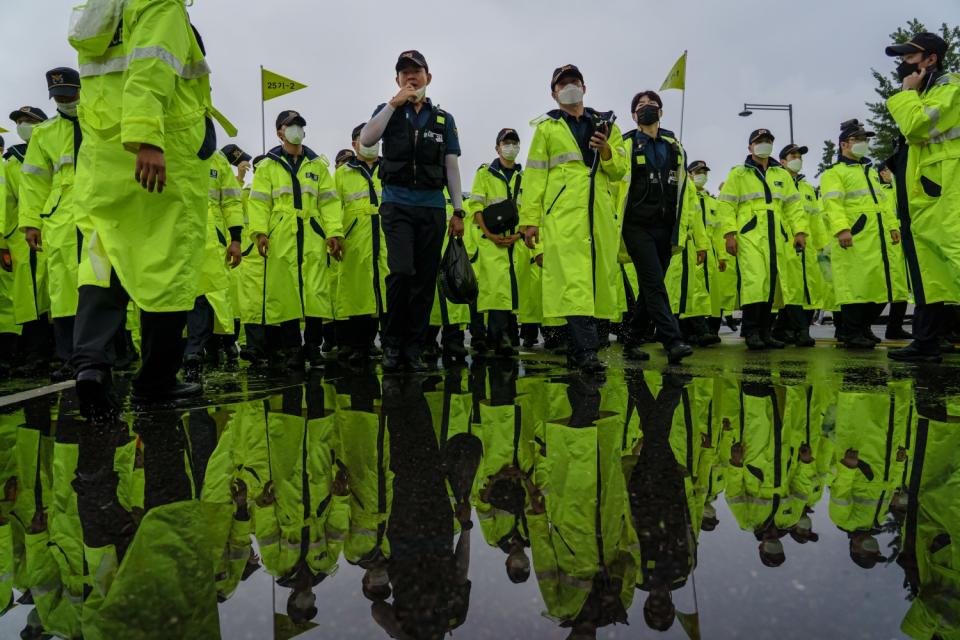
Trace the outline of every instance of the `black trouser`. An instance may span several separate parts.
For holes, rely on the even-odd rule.
[[[903,331],[903,325],[908,305],[906,301],[890,303],[889,307],[888,318],[886,329],[887,332],[898,332]]]
[[[407,206],[384,202],[380,210],[387,246],[389,273],[386,278],[387,296],[387,309],[383,329],[383,342],[386,347],[419,350],[425,340],[435,293],[443,240],[445,212],[440,208]]]
[[[80,286],[78,308],[75,324],[73,366],[78,372],[88,369],[111,369],[115,358],[114,340],[117,332],[122,331],[125,325],[127,306],[130,298],[113,271],[108,288],[88,285]],[[157,389],[176,385],[176,373],[180,369],[184,348],[182,335],[187,319],[187,311],[167,312],[151,312],[141,309],[141,347],[142,365],[133,382],[134,387]]]
[[[871,303],[841,304],[842,316],[842,324],[837,338],[843,341],[859,336],[866,337],[873,323],[879,315],[883,308],[883,304]]]
[[[471,318],[469,328],[472,345],[480,346],[488,339],[487,330],[484,321],[484,314],[478,311],[476,304],[472,304],[470,307]]]
[[[645,226],[628,215],[624,221],[623,240],[637,272],[638,280],[637,304],[633,317],[627,343],[635,343],[640,340],[651,320],[655,323],[659,341],[668,347],[682,339],[678,322],[672,313],[668,294],[664,282],[665,275],[670,264],[672,252],[671,229],[666,227]]]
[[[456,324],[452,324],[450,325],[443,325],[441,331],[441,342],[442,346],[453,345],[458,345],[462,346],[464,343],[464,331]]]
[[[314,347],[320,348],[324,341],[325,333],[333,330],[333,322],[324,322],[321,318],[313,317],[306,317],[304,323],[303,343],[308,348]],[[329,323],[330,329],[324,330]]]
[[[772,304],[765,302],[742,305],[743,321],[741,327],[741,336],[746,337],[754,335],[758,335],[762,337],[768,337],[770,333],[772,317]]]
[[[302,342],[298,319],[292,319],[283,322],[278,325],[248,324],[244,325],[247,340],[246,348],[257,353],[261,357],[265,358],[276,350],[291,350],[301,348]]]
[[[58,360],[64,363],[69,363],[73,353],[75,316],[67,316],[53,319],[53,325],[55,348],[55,354]]]
[[[52,326],[48,314],[43,314],[36,320],[21,324],[21,333],[19,342],[21,350],[20,354],[21,362],[28,364],[32,361],[47,363],[51,359],[53,344]]]
[[[374,316],[365,315],[352,317],[342,322],[338,328],[338,339],[342,345],[358,350],[371,349],[375,344],[375,340],[379,325],[378,318]]]
[[[538,341],[540,333],[540,325],[535,323],[524,323],[521,325],[520,332],[521,338],[525,341],[535,343]]]
[[[515,334],[514,327],[516,323],[512,321],[514,317],[512,311],[496,310],[491,310],[487,312],[487,331],[488,337],[492,346],[497,346],[504,337],[511,345]]]
[[[214,330],[214,311],[204,295],[200,295],[195,301],[194,308],[187,313],[187,337],[184,356],[198,355],[202,354],[213,336]]]
[[[913,343],[921,351],[931,354],[939,354],[940,348],[940,342],[944,334],[945,322],[949,317],[945,304],[941,302],[929,304],[916,305],[913,317]]]
[[[581,358],[588,353],[597,351],[599,347],[598,323],[596,318],[588,316],[567,316],[568,355],[575,359]]]
[[[801,305],[786,305],[777,314],[776,328],[778,332],[786,332],[791,331],[798,335],[806,335],[809,331],[809,327],[810,321],[808,316]]]

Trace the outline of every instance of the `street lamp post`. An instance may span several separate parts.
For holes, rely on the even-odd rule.
[[[788,112],[790,132],[790,144],[794,143],[793,108],[792,104],[763,104],[745,103],[742,111],[738,115],[742,117],[749,117],[755,111],[784,111]]]

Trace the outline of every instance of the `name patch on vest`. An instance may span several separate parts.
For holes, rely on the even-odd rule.
[[[305,174],[305,176],[308,180],[319,181],[319,176],[316,174],[309,172]]]
[[[210,172],[210,177],[215,179],[216,178],[218,177],[218,171],[215,169],[211,169]]]

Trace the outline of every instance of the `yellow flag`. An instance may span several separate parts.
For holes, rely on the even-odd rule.
[[[1,127],[0,128],[0,134],[5,133],[9,133],[9,131]]]
[[[261,67],[262,75],[262,91],[263,101],[266,101],[306,88],[306,85],[272,72]]]
[[[671,89],[685,90],[685,82],[687,54],[686,50],[675,63],[661,86],[660,91]]]
[[[699,617],[698,612],[688,614],[677,610],[676,613],[676,617],[679,621],[683,630],[691,640],[701,640]]]

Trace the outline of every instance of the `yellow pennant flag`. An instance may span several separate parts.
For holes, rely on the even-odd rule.
[[[272,72],[261,67],[262,77],[262,93],[263,101],[267,101],[302,89],[308,86]]]
[[[8,133],[10,132],[2,127],[0,127],[0,134],[4,133]]]
[[[675,63],[661,86],[660,91],[671,89],[685,90],[685,79],[686,71],[687,51],[685,51]]]

